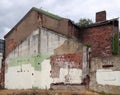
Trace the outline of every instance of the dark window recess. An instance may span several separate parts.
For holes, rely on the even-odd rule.
[[[106,68],[113,67],[113,65],[104,65],[101,67]]]
[[[74,95],[79,95],[77,94],[71,94]]]

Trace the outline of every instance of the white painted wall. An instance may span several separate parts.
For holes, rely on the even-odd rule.
[[[33,77],[32,74],[34,71],[33,67],[31,67],[31,64],[24,64],[26,65],[19,66],[9,67],[7,73],[5,75],[5,88],[12,89],[27,89],[32,88],[33,81]]]
[[[50,87],[51,82],[52,84],[52,78],[50,77],[51,73],[50,75],[51,68],[50,61],[51,60],[48,59],[44,60],[41,64],[42,68],[41,73],[41,77],[40,88],[45,89],[49,89]]]
[[[5,75],[5,88],[12,89],[28,89],[35,88],[48,89],[50,88],[50,84],[51,84],[53,80],[50,76],[50,72],[51,68],[50,61],[49,59],[45,60],[41,63],[42,68],[41,66],[42,70],[40,71],[35,71],[34,68],[30,65],[32,64],[27,64],[19,66],[9,67],[7,73]]]
[[[50,76],[50,72],[51,68],[50,61],[49,59],[45,60],[41,63],[41,71],[35,71],[34,74],[34,80],[33,87],[44,89],[49,89],[50,87],[51,82],[52,84],[52,78]]]
[[[97,69],[96,76],[97,82],[98,84],[107,85],[111,85],[120,86],[120,71],[113,71],[109,69],[99,69],[98,71]]]
[[[40,63],[41,67],[41,71],[35,70],[35,66],[34,68],[28,61],[28,63],[24,63],[20,64],[20,62],[17,62],[19,60],[14,60],[16,61],[17,65],[10,66],[12,65],[14,61],[11,61],[12,59],[21,58],[21,57],[26,58],[30,56],[34,56],[38,54],[38,49],[39,51],[38,44],[39,42],[40,46],[40,53],[45,54],[54,54],[54,49],[58,47],[63,44],[66,39],[66,38],[51,31],[46,29],[41,29],[40,43],[39,40],[39,29],[36,29],[32,34],[23,41],[20,45],[16,47],[16,49],[11,52],[7,57],[6,60],[7,65],[8,63],[8,69],[6,69],[5,78],[5,88],[10,89],[25,89],[34,88],[49,89],[50,87],[50,85],[53,81],[50,76],[50,72],[51,68],[50,61],[49,59],[44,59],[43,62]]]
[[[52,31],[46,29],[42,29],[40,35],[40,42],[39,39],[39,29],[38,29],[34,31],[33,32],[30,36],[26,38],[26,40],[22,42],[19,46],[15,47],[17,48],[11,52],[6,59],[6,63],[8,64],[8,69],[6,69],[5,78],[5,88],[12,89],[29,89],[33,88],[48,89],[50,88],[50,84],[53,83],[61,82],[74,84],[76,83],[80,84],[82,81],[82,70],[80,69],[75,68],[69,69],[68,67],[60,69],[60,73],[59,78],[54,78],[53,80],[50,76],[51,67],[50,63],[50,59],[47,58],[40,62],[41,68],[41,70],[36,70],[34,66],[29,62],[25,60],[28,58],[26,57],[33,56],[34,56],[38,54],[38,50],[40,49],[40,53],[43,54],[54,54],[54,49],[61,46],[67,38],[66,38],[61,35],[57,34]],[[11,61],[12,59],[16,59],[18,60]],[[23,59],[19,60],[16,58],[21,58]],[[40,48],[37,47],[39,47],[38,44],[40,44]],[[25,62],[22,63],[22,61],[26,61]],[[33,64],[38,64],[37,62]],[[16,64],[12,65],[10,65],[14,63]],[[68,81],[65,80],[68,79]],[[40,56],[42,56],[41,54]]]

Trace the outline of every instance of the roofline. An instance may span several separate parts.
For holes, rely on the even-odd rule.
[[[41,13],[52,18],[57,20],[61,20],[63,18],[59,16],[51,13],[47,11],[45,11],[41,9],[39,9],[35,7],[33,7],[32,10],[37,12],[40,13]]]
[[[22,21],[31,13],[32,9],[30,9],[24,17],[12,28],[4,37],[5,39],[8,35],[12,34],[11,33]]]
[[[12,32],[24,19],[33,11],[35,11],[41,13],[54,19],[59,20],[63,18],[61,17],[48,12],[41,9],[39,9],[34,7],[30,9],[27,13],[26,15],[25,13],[25,15],[12,29],[3,37],[5,38],[12,33]],[[48,13],[48,14],[47,15],[47,13]]]
[[[81,29],[89,28],[99,26],[108,24],[115,21],[118,21],[119,18],[115,18],[113,19],[112,19],[104,21],[94,23],[84,27],[78,27]]]

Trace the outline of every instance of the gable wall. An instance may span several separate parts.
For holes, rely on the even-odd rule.
[[[28,35],[31,35],[29,34],[33,32],[32,31],[36,29],[38,25],[37,20],[37,13],[33,11],[26,17],[28,18],[25,19],[16,27],[15,28],[12,32],[11,30],[12,33],[8,35],[5,39],[5,49],[6,53],[5,56],[7,56],[12,50],[16,48],[16,46],[17,46],[24,40],[25,40]]]

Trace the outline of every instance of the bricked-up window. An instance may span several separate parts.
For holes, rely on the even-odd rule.
[[[111,64],[107,65],[109,64],[101,66],[104,68],[109,68],[114,66]]]
[[[111,62],[109,58],[105,58],[103,59],[102,60],[102,67],[105,68],[109,68],[115,66],[113,65],[114,63],[112,60]]]

